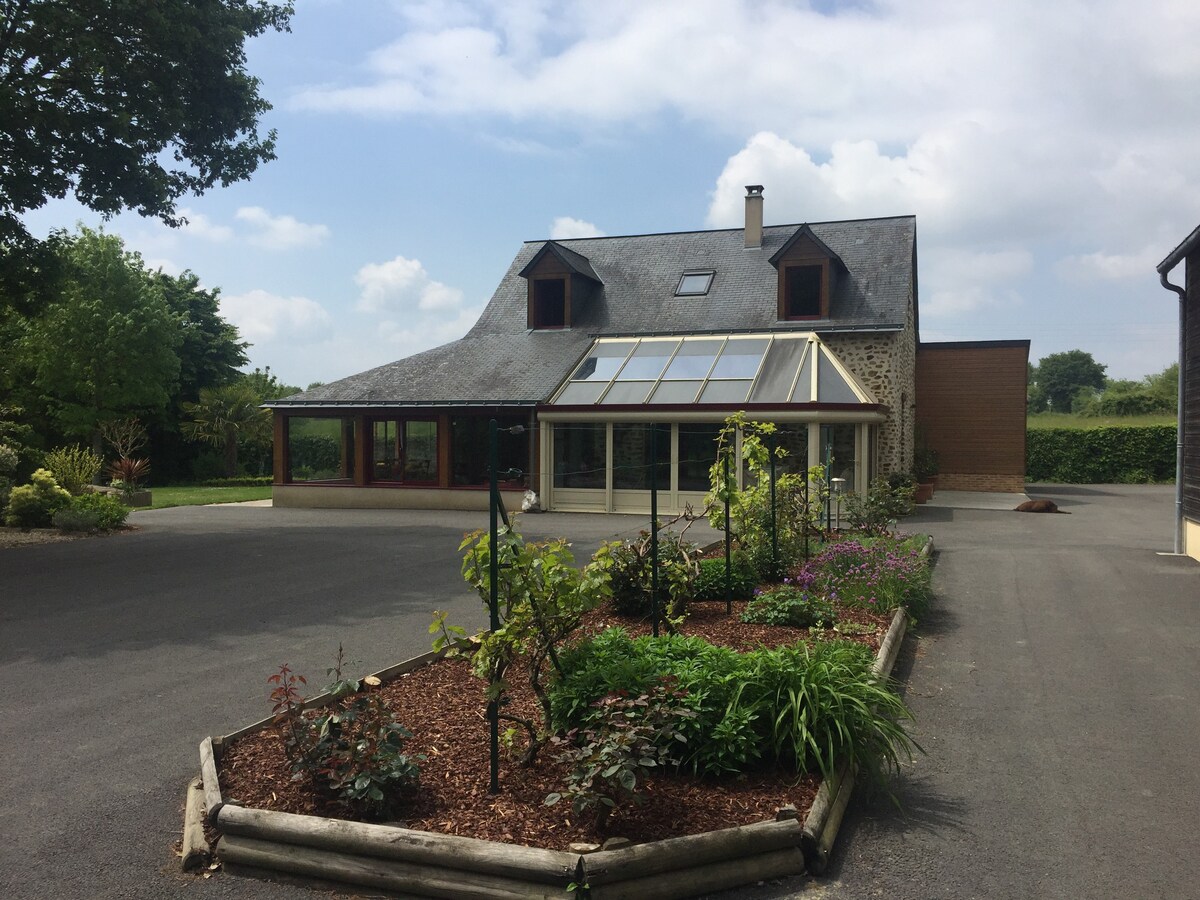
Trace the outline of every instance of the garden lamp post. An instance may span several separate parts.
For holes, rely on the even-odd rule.
[[[840,477],[830,478],[831,490],[836,501],[835,530],[840,531],[840,508],[844,492],[847,479]]]

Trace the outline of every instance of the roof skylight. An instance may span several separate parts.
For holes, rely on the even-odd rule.
[[[706,271],[688,272],[682,274],[674,296],[702,296],[708,293],[715,273],[711,269]]]

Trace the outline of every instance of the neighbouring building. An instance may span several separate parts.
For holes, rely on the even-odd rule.
[[[475,326],[458,341],[268,404],[275,411],[275,503],[279,506],[484,508],[487,504],[489,419],[500,425],[499,468],[510,505],[532,488],[548,510],[648,512],[652,470],[663,512],[701,504],[723,419],[736,411],[776,425],[791,468],[827,464],[848,490],[863,489],[875,475],[910,469],[918,434],[940,453],[952,484],[982,490],[1022,490],[1024,474],[1024,406],[1028,341],[941,345],[919,343],[916,221],[911,216],[764,227],[762,186],[747,187],[745,227],[737,229],[529,242],[522,246]]]
[[[1198,227],[1157,266],[1162,285],[1179,295],[1179,386],[1176,488],[1176,516],[1175,553],[1184,553],[1200,561],[1200,227]],[[1185,264],[1184,286],[1180,287],[1169,282],[1169,275],[1181,262]]]

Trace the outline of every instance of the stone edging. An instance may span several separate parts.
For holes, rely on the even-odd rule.
[[[221,833],[215,854],[227,868],[252,872],[273,872],[438,898],[565,898],[584,895],[597,900],[672,900],[808,871],[816,875],[824,871],[854,784],[854,772],[844,762],[830,779],[824,780],[804,825],[782,809],[778,820],[581,855],[388,826],[246,808],[223,799],[216,773],[221,748],[242,735],[268,727],[274,719],[267,718],[223,737],[206,739],[199,747],[207,823]],[[896,610],[873,667],[877,676],[889,675],[905,634],[906,613]],[[441,654],[427,653],[374,674],[384,683],[435,661]],[[308,701],[305,707],[320,707],[333,699],[326,693]],[[569,893],[571,882],[586,890]],[[925,556],[932,550],[932,540],[921,550]]]

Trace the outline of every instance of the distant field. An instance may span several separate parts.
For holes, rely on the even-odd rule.
[[[178,486],[152,487],[153,508],[240,502],[267,499],[271,498],[271,487],[206,487],[184,485]]]
[[[1027,428],[1032,430],[1039,429],[1084,429],[1110,426],[1125,427],[1161,425],[1176,425],[1175,415],[1167,414],[1152,414],[1122,417],[1086,417],[1065,413],[1039,413],[1027,417]]]

